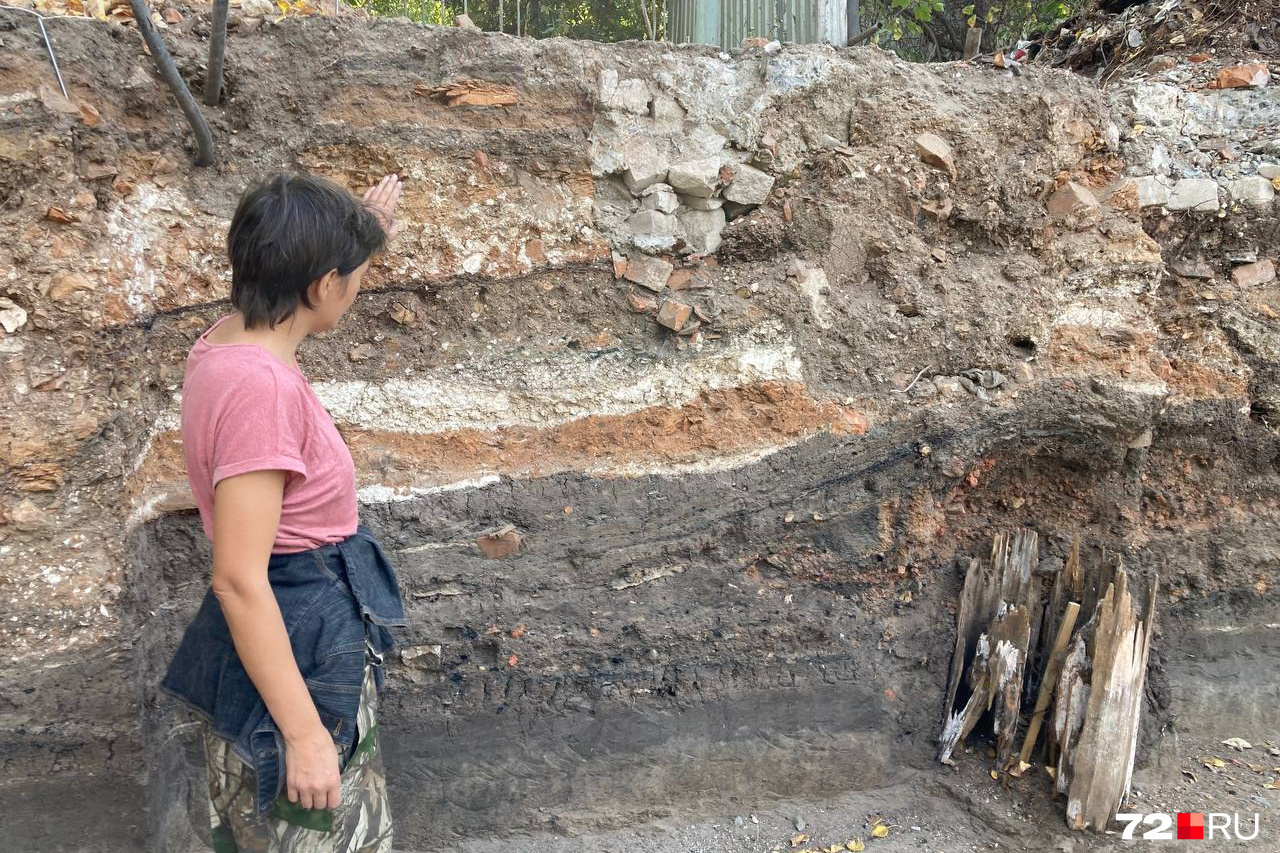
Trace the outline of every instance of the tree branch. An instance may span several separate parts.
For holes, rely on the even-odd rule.
[[[145,0],[129,0],[136,22],[157,67],[183,111],[196,138],[198,149],[195,165],[206,166],[213,163],[215,156],[213,140],[207,123],[187,85],[179,73],[167,48],[151,23],[149,9]]]

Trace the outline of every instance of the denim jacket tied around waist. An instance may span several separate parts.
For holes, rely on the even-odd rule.
[[[400,588],[393,568],[369,529],[360,523],[356,533],[341,542],[295,553],[271,555],[267,573],[288,633],[295,658],[322,721],[345,756],[352,745],[368,646],[380,656],[396,644],[388,627],[406,625]],[[256,803],[260,813],[269,810],[281,791],[285,775],[283,738],[237,654],[223,613],[210,588],[182,638],[160,687],[210,722],[216,735],[230,742],[235,753],[256,771],[258,783]],[[381,666],[374,663],[376,689],[383,689],[384,677]]]

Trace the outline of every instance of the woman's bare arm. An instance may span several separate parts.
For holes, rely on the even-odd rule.
[[[337,749],[322,723],[295,660],[283,619],[268,579],[267,566],[281,514],[285,472],[273,470],[246,473],[224,479],[215,487],[213,515],[213,562],[212,587],[228,623],[238,655],[285,740],[288,799],[306,808],[336,808],[341,797]]]

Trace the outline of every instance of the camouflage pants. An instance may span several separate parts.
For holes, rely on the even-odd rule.
[[[208,723],[202,723],[203,741],[207,764],[212,832],[215,853],[391,853],[392,831],[376,717],[377,694],[371,665],[366,664],[357,720],[356,745],[341,774],[341,801],[338,809],[305,809],[287,799],[287,792],[282,792],[270,811],[259,814],[255,808],[256,779],[254,770],[233,753],[230,744],[213,735]]]

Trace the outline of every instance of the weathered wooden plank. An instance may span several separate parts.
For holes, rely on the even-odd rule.
[[[1068,791],[1071,778],[1071,768],[1079,733],[1083,725],[1088,702],[1089,688],[1085,680],[1089,666],[1085,641],[1082,632],[1078,632],[1065,661],[1055,692],[1053,730],[1057,747],[1055,782],[1055,792],[1064,794]]]
[[[953,713],[956,695],[965,675],[967,654],[970,649],[976,649],[976,642],[983,629],[979,624],[982,599],[990,577],[989,571],[985,570],[980,560],[975,558],[970,560],[957,616],[957,632],[944,706],[944,719],[949,719]]]
[[[1029,637],[1029,615],[1026,607],[1020,605],[1001,609],[992,627],[992,639],[995,645],[991,666],[991,701],[994,707],[993,729],[997,738],[997,767],[1008,768],[1016,736],[1020,714],[1022,688]]]
[[[1081,606],[1075,602],[1068,602],[1063,616],[1059,622],[1055,638],[1047,658],[1047,662],[1022,748],[1018,759],[1025,764],[1029,762],[1046,713],[1053,698],[1054,687],[1066,656],[1067,646]]]
[[[1106,556],[1086,567],[1078,538],[1046,598],[1040,578],[1033,574],[1038,558],[1038,538],[1032,530],[995,534],[989,567],[972,560],[960,604],[939,759],[948,764],[955,747],[989,717],[995,737],[997,769],[1018,774],[1028,765],[1042,729],[1048,727],[1045,764],[1055,779],[1055,790],[1067,795],[1067,821],[1072,828],[1104,830],[1130,789],[1154,615],[1156,580],[1148,581],[1144,602],[1134,602],[1129,577],[1117,560]],[[1030,706],[1030,716],[1021,751],[1014,755],[1021,709]],[[1038,682],[1028,685],[1028,667],[1031,660],[1044,670]]]
[[[1068,790],[1067,821],[1072,828],[1103,830],[1112,819],[1126,794],[1132,770],[1149,646],[1150,613],[1144,618],[1137,613],[1128,590],[1128,574],[1119,570],[1098,606],[1093,642],[1089,702],[1071,766],[1071,777]]]

